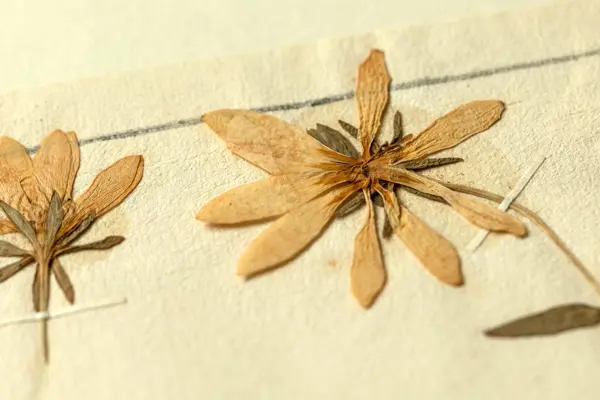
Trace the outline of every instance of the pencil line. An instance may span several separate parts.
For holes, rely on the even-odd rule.
[[[533,69],[572,62],[591,57],[600,56],[600,47],[589,51],[525,62],[496,67],[458,74],[435,77],[426,77],[391,85],[391,91],[398,91],[470,80],[518,71]],[[191,117],[193,118],[175,120],[161,124],[141,127],[80,140],[80,146],[98,142],[117,140],[134,137],[202,124],[202,117]],[[254,108],[252,110],[260,112],[272,112],[293,110],[314,107],[351,99],[354,97],[354,91],[297,102],[293,102]],[[37,147],[27,149],[31,152],[35,152]]]

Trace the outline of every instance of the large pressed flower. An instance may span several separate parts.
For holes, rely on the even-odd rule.
[[[235,188],[213,199],[198,212],[197,219],[212,224],[238,224],[279,217],[251,243],[239,260],[238,274],[249,276],[283,265],[304,250],[322,231],[341,208],[356,200],[356,192],[361,193],[368,207],[365,224],[356,236],[353,262],[351,268],[351,291],[363,307],[370,307],[386,283],[386,276],[371,195],[378,192],[384,200],[385,211],[394,232],[430,273],[443,282],[457,287],[463,283],[459,256],[453,245],[415,216],[398,201],[392,186],[398,184],[429,195],[441,198],[474,225],[492,231],[524,236],[527,230],[520,220],[487,204],[452,190],[443,184],[414,172],[420,166],[434,165],[437,161],[423,161],[430,155],[453,147],[475,134],[486,130],[500,118],[504,109],[503,102],[495,100],[477,101],[465,104],[440,118],[418,135],[409,135],[394,143],[380,146],[374,143],[388,102],[390,80],[381,51],[373,50],[359,68],[356,89],[356,98],[359,120],[357,137],[362,146],[362,154],[332,150],[301,129],[271,116],[251,111],[235,110],[219,110],[203,115],[203,121],[225,141],[229,150],[272,175],[260,181]]]
[[[36,263],[36,271],[33,287],[33,297],[34,309],[38,312],[47,312],[49,299],[49,275],[53,274],[69,302],[73,303],[75,299],[73,287],[68,276],[59,261],[59,256],[80,251],[108,249],[122,242],[124,238],[120,236],[110,236],[100,241],[77,246],[72,245],[93,223],[97,218],[119,205],[140,181],[143,171],[143,156],[131,156],[123,158],[98,174],[90,186],[76,199],[72,200],[73,184],[79,168],[80,156],[76,133],[55,131],[42,140],[40,146],[32,160],[25,149],[19,142],[7,137],[0,137],[0,206],[6,215],[7,219],[0,219],[0,233],[20,232],[30,243],[32,249],[26,250],[4,241],[0,241],[0,257],[20,257],[19,261],[0,269],[0,282],[5,281],[29,265]],[[42,320],[44,355],[47,361],[46,320]]]

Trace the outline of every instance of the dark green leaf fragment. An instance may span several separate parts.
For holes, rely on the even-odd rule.
[[[464,161],[462,158],[454,157],[447,157],[445,158],[439,158],[410,161],[399,165],[402,169],[403,168],[410,170],[420,170],[452,164]]]
[[[62,247],[67,246],[78,238],[89,229],[95,220],[95,215],[90,215],[84,219],[81,223],[69,232],[62,237],[59,242]]]
[[[526,316],[491,329],[486,331],[485,335],[489,337],[499,337],[516,338],[520,337],[552,335],[571,330],[587,327],[591,327],[600,324],[600,309],[595,307],[583,304],[576,303],[563,305],[551,308],[542,312]]]
[[[350,157],[357,158],[360,154],[354,145],[340,132],[328,126],[321,124],[317,124],[317,129],[309,129],[308,133],[327,147],[339,153]]]
[[[393,136],[391,141],[390,144],[394,144],[398,141],[402,139],[403,135],[403,129],[402,114],[398,111],[396,111],[394,115],[393,128]]]
[[[61,227],[64,215],[63,214],[62,206],[60,197],[57,192],[53,192],[53,194],[50,202],[47,216],[46,221],[46,245],[48,248],[52,246],[56,238],[56,235],[60,228]]]
[[[59,286],[60,287],[69,303],[73,304],[75,300],[75,295],[73,286],[71,281],[68,275],[57,258],[52,261],[51,269]]]
[[[20,271],[34,262],[34,258],[29,256],[20,260],[0,268],[0,284],[13,276]]]
[[[105,239],[83,245],[70,247],[59,252],[59,254],[67,254],[90,250],[106,250],[118,245],[123,242],[125,238],[121,236],[109,236],[105,238]]]
[[[31,243],[34,247],[38,247],[38,243],[36,234],[34,229],[30,222],[18,211],[3,201],[0,200],[0,206],[8,218]]]
[[[338,122],[342,128],[343,129],[354,138],[358,138],[358,128],[355,127],[349,123],[346,122],[342,120],[338,120]]]
[[[361,192],[357,192],[351,195],[336,211],[336,217],[340,218],[348,215],[355,211],[359,208],[365,203],[365,199],[363,194],[361,190]]]
[[[31,255],[31,253],[12,244],[8,242],[0,240],[0,257],[22,257]]]

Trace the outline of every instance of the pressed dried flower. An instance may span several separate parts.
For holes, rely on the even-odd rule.
[[[49,303],[49,278],[52,273],[68,301],[72,303],[76,300],[73,286],[59,259],[60,255],[88,250],[106,250],[121,243],[125,238],[118,236],[111,236],[99,241],[77,246],[71,246],[98,218],[120,204],[141,180],[143,171],[143,156],[130,156],[123,158],[99,173],[89,187],[79,197],[72,199],[73,186],[79,167],[79,148],[76,134],[72,132],[67,133],[57,130],[43,139],[35,156],[32,160],[20,143],[8,137],[0,137],[0,207],[8,219],[0,219],[0,233],[20,232],[29,242],[32,248],[27,251],[5,241],[0,241],[0,257],[22,257],[17,261],[0,269],[0,282],[10,278],[29,265],[36,264],[36,271],[33,286],[33,303],[36,312],[47,312]],[[44,358],[48,362],[47,322],[45,318],[41,321]]]
[[[454,246],[411,213],[399,202],[393,189],[395,183],[429,195],[441,198],[474,225],[491,231],[508,233],[521,237],[527,233],[524,224],[515,217],[412,171],[451,161],[427,161],[426,157],[455,146],[475,134],[486,130],[501,118],[505,105],[499,100],[474,101],[463,105],[435,121],[419,135],[408,135],[400,139],[401,116],[395,116],[395,142],[380,146],[375,140],[388,102],[390,80],[381,51],[373,50],[359,68],[356,89],[356,99],[360,127],[345,126],[362,144],[362,153],[354,152],[342,135],[336,135],[322,125],[308,132],[269,115],[243,110],[218,110],[203,115],[203,121],[226,142],[228,149],[270,174],[268,178],[233,189],[213,199],[197,213],[197,219],[212,224],[236,224],[278,217],[276,221],[255,239],[241,257],[237,267],[239,275],[250,276],[283,265],[309,246],[335,216],[349,203],[351,208],[366,201],[368,213],[365,224],[356,237],[351,276],[351,291],[363,307],[370,307],[385,285],[386,277],[375,221],[372,197],[377,192],[382,198],[391,228],[431,274],[446,284],[457,286],[463,283],[459,256]]]

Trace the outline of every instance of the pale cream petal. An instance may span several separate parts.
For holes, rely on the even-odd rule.
[[[22,212],[29,208],[29,202],[20,184],[22,179],[31,176],[33,169],[31,160],[25,148],[18,142],[8,137],[3,137],[0,137],[0,200],[4,201],[12,207]]]
[[[392,167],[382,166],[371,171],[372,174],[384,180],[407,186],[422,192],[442,197],[442,198],[471,223],[477,226],[491,231],[500,232],[506,232],[521,237],[527,235],[527,230],[524,224],[518,219],[507,213],[461,193],[455,192],[439,183],[415,173],[405,170]]]
[[[363,153],[369,154],[372,142],[377,134],[388,102],[389,92],[389,84],[391,80],[385,65],[384,53],[379,50],[372,50],[366,60],[362,62],[359,68],[356,87],[356,99],[359,118],[359,136],[363,149]]]
[[[99,173],[91,184],[84,193],[75,199],[75,207],[76,213],[73,219],[68,223],[63,225],[62,234],[80,223],[90,215],[101,216],[120,204],[135,188],[141,179],[143,173],[144,161],[141,155],[124,157]]]
[[[463,279],[460,258],[454,246],[445,238],[433,230],[398,202],[395,193],[386,190],[382,195],[385,201],[385,208],[391,225],[394,231],[412,253],[421,263],[429,273],[444,283],[456,286],[463,285]]]
[[[207,223],[216,224],[236,224],[262,220],[279,216],[309,201],[332,186],[318,183],[319,177],[309,178],[294,176],[273,176],[262,180],[234,188],[216,197],[207,203],[196,215],[197,219]]]
[[[33,167],[39,191],[43,194],[44,205],[48,204],[53,192],[57,192],[61,200],[64,199],[66,193],[70,185],[71,173],[73,163],[72,146],[67,133],[57,130],[47,136],[41,141],[40,146],[33,159]]]
[[[202,119],[227,145],[232,152],[273,175],[281,175],[308,170],[309,166],[325,161],[324,154],[333,153],[303,130],[272,116],[252,111],[223,109],[204,114]]]
[[[500,119],[505,108],[504,103],[498,100],[481,100],[464,104],[433,122],[432,124],[404,146],[399,154],[398,159],[404,162],[423,158],[433,154],[453,147],[474,135],[488,129]]]
[[[334,216],[336,210],[345,199],[358,189],[353,186],[346,186],[333,189],[327,193],[289,212],[275,221],[252,242],[242,255],[238,263],[238,274],[245,276],[250,276],[279,266],[295,257],[314,241]]]
[[[368,212],[367,219],[364,226],[357,235],[355,241],[353,262],[351,268],[351,291],[362,307],[369,308],[374,302],[386,283],[386,272],[383,260],[377,231],[375,215],[372,202],[369,194],[365,196],[368,207]]]

